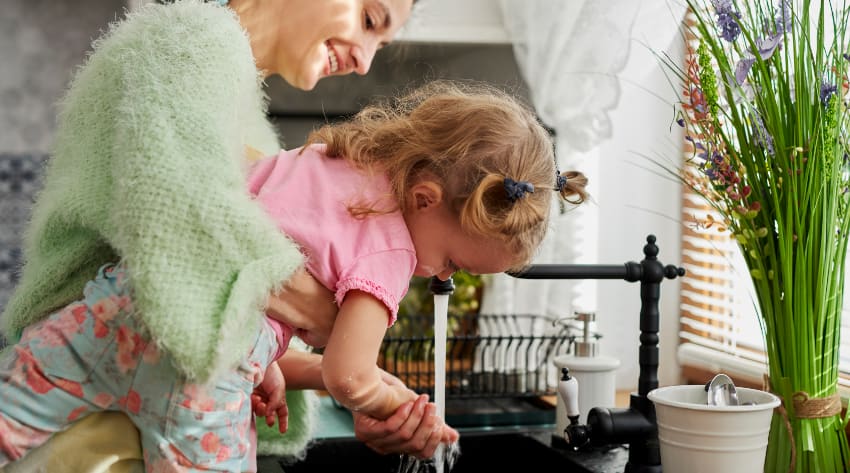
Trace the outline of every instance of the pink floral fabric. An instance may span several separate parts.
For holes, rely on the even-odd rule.
[[[146,469],[150,472],[249,471],[254,463],[250,453],[255,442],[250,401],[250,393],[261,381],[266,368],[278,350],[276,335],[268,324],[262,324],[251,352],[236,369],[209,385],[192,384],[174,368],[167,354],[160,352],[135,316],[123,267],[107,265],[85,286],[85,299],[73,303],[25,330],[19,343],[5,352],[0,360],[0,467],[21,457],[76,420],[94,411],[117,410],[125,412],[140,430]]]

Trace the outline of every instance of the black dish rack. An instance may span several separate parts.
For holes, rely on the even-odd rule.
[[[552,358],[568,353],[575,339],[569,326],[552,323],[551,319],[537,315],[523,314],[499,315],[475,314],[449,314],[446,347],[446,399],[505,398],[533,398],[555,394],[555,387],[550,385],[548,378],[553,369]],[[433,396],[435,381],[433,316],[407,315],[400,318],[384,337],[378,362],[381,367],[399,378],[413,390]]]

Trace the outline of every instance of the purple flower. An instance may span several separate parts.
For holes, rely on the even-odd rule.
[[[768,60],[774,53],[781,44],[783,40],[783,33],[778,33],[756,41],[756,45],[758,49],[758,53],[762,60]],[[735,73],[735,78],[738,85],[742,85],[756,60],[755,57],[748,57],[740,60],[736,66]]]
[[[718,25],[721,29],[721,37],[728,42],[734,42],[741,33],[741,29],[737,22],[740,17],[739,12],[732,12],[728,13],[718,14]]]
[[[717,17],[717,24],[721,31],[721,37],[728,42],[734,42],[741,33],[741,29],[738,23],[738,19],[740,19],[740,13],[732,9],[732,0],[711,0],[716,11]]]
[[[718,166],[724,163],[723,155],[717,151],[712,152],[712,163],[717,166]]]
[[[845,60],[850,61],[850,54],[844,53],[843,56]]]
[[[759,54],[762,59],[765,60],[769,59],[782,42],[783,40],[783,33],[778,33],[763,39],[759,39],[756,43],[759,50]]]
[[[823,105],[827,105],[832,96],[837,92],[837,86],[827,82],[822,82],[820,89],[820,99]]]
[[[749,72],[755,62],[755,57],[751,58],[744,58],[740,60],[736,66],[735,71],[735,80],[738,86],[744,83]]]
[[[753,101],[755,94],[755,89],[750,83],[746,82],[738,85],[737,80],[731,73],[724,71],[725,81],[725,86],[731,90],[733,101],[736,104],[746,101]],[[741,78],[745,81],[746,75]]]
[[[754,139],[755,143],[767,151],[769,155],[773,156],[775,151],[772,137],[766,129],[762,120],[762,119],[758,113],[753,113],[752,115],[754,124],[756,125],[756,132],[754,135]]]
[[[679,126],[684,128],[685,126],[685,122],[683,118],[678,118],[676,121],[676,122]]]
[[[786,32],[790,32],[792,28],[792,20],[790,6],[790,0],[783,0],[780,9],[781,13],[775,20],[775,26],[777,34],[780,34]]]

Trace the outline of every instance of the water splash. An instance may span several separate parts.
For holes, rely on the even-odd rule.
[[[429,473],[433,471],[442,471],[449,472],[452,470],[461,454],[459,442],[455,442],[442,449],[440,453],[435,453],[434,457],[422,460],[410,455],[401,455],[398,471],[398,473]]]

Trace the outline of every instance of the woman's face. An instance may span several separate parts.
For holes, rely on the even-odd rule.
[[[324,77],[335,75],[344,75],[354,72],[362,75],[368,72],[376,51],[393,40],[394,36],[410,16],[412,0],[290,0],[284,12],[286,19],[281,22],[276,50],[273,55],[275,67],[271,72],[280,74],[289,84],[304,90],[312,90],[318,81]]]

